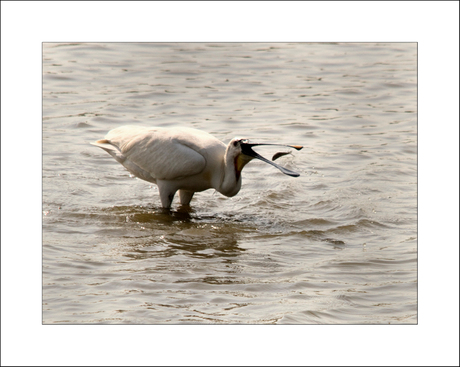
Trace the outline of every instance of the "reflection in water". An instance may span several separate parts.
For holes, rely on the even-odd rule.
[[[186,206],[181,206],[175,210],[165,209],[161,207],[153,206],[112,206],[101,210],[105,212],[113,214],[117,216],[121,216],[125,215],[131,222],[154,223],[152,222],[165,224],[177,221],[182,221],[187,222],[192,218],[191,216],[194,212],[193,208]]]
[[[243,229],[241,221],[230,221],[222,222],[221,218],[216,215],[201,216],[193,209],[188,206],[183,206],[175,210],[170,210],[156,207],[132,206],[114,206],[101,211],[99,227],[110,227],[115,223],[120,223],[120,218],[125,218],[124,224],[126,232],[130,236],[123,236],[122,247],[126,257],[133,259],[146,259],[152,257],[169,257],[182,253],[192,257],[201,258],[233,258],[245,250],[238,246],[238,238]],[[252,227],[246,227],[244,231],[253,231]],[[92,213],[91,218],[98,218],[98,214]],[[113,236],[112,240],[117,241],[117,236]]]
[[[154,235],[150,234],[130,241],[129,252],[124,255],[133,259],[145,259],[151,257],[168,257],[180,254],[185,254],[188,256],[198,258],[220,258],[222,259],[235,257],[245,250],[238,246],[238,235],[235,231],[228,228],[218,228],[208,224],[198,225],[190,225],[185,230],[183,225],[177,231],[173,230],[158,231]],[[125,247],[123,251],[128,251]]]

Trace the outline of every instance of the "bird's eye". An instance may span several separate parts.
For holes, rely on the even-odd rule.
[[[239,141],[237,140],[236,139],[233,143],[233,146],[236,147],[238,145]]]

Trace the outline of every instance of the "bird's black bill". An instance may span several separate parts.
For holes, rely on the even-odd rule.
[[[274,161],[279,158],[285,155],[292,154],[289,152],[279,152],[277,153],[272,157],[272,161]]]
[[[241,143],[242,153],[253,158],[256,158],[273,166],[280,170],[284,174],[294,177],[300,176],[300,174],[283,167],[267,159],[255,152],[252,148],[253,146],[272,145],[281,146],[285,146],[293,148],[297,150],[301,150],[304,146],[293,145],[271,144],[263,144],[261,143],[259,144]]]

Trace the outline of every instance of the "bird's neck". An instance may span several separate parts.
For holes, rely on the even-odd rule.
[[[222,194],[228,197],[232,197],[238,193],[241,187],[242,178],[241,177],[241,172],[243,165],[239,164],[238,159],[229,154],[228,155],[228,148],[227,150],[223,164],[223,177],[218,191]]]

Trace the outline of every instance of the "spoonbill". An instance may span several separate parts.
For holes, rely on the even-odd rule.
[[[213,188],[227,197],[232,197],[240,191],[242,181],[241,172],[244,166],[254,158],[261,160],[279,169],[282,173],[297,178],[299,174],[268,160],[251,149],[255,146],[266,145],[282,145],[280,144],[261,144],[249,143],[249,139],[239,138],[232,139],[227,146],[219,140],[207,133],[193,128],[171,128],[128,126],[121,126],[108,132],[104,139],[91,143],[107,151],[114,159],[125,167],[130,173],[139,178],[157,185],[163,208],[169,208],[178,189],[181,205],[189,205],[194,193]],[[283,145],[299,150],[304,147],[297,145]]]

